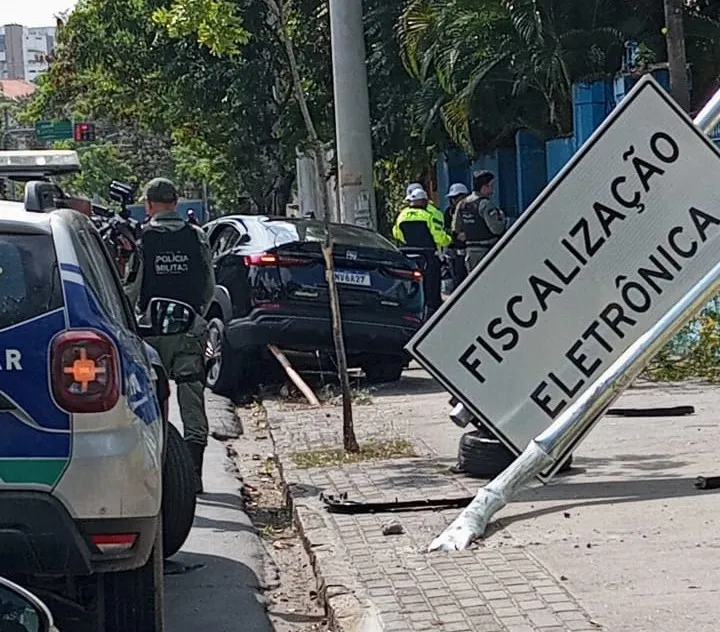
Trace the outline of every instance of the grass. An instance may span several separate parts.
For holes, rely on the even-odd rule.
[[[259,531],[262,538],[271,540],[276,538],[283,534],[293,526],[292,515],[288,507],[285,506],[281,507],[258,507],[253,509],[253,521]]]
[[[298,468],[303,469],[330,467],[369,461],[416,457],[412,444],[403,438],[384,441],[369,440],[361,444],[359,453],[346,453],[343,449],[325,448],[303,452],[299,452],[292,455],[293,461]]]

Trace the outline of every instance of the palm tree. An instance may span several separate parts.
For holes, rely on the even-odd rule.
[[[502,142],[519,127],[526,127],[546,136],[568,133],[572,130],[571,89],[574,81],[612,73],[619,67],[625,33],[614,25],[622,22],[624,0],[439,0],[415,0],[409,4],[397,25],[406,67],[423,85],[436,89],[437,101],[427,113],[428,117],[440,116],[453,140],[468,151]]]

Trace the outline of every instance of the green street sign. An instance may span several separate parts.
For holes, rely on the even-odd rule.
[[[36,122],[35,129],[36,139],[39,141],[56,141],[73,139],[73,126],[72,121],[65,119],[63,120],[48,120]]]

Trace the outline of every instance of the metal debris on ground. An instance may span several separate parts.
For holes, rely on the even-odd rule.
[[[385,524],[382,529],[382,534],[386,536],[393,535],[400,535],[404,533],[404,529],[402,525],[397,521],[392,521]]]
[[[327,510],[333,513],[353,514],[372,513],[387,513],[409,511],[436,510],[441,509],[466,507],[474,497],[470,496],[454,498],[401,501],[397,500],[390,502],[371,502],[367,503],[348,500],[347,494],[335,495],[321,493],[319,499],[325,506]]]

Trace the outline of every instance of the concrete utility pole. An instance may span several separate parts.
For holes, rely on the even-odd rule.
[[[684,111],[688,112],[690,108],[690,98],[685,45],[685,37],[683,19],[684,0],[664,0],[664,6],[666,26],[665,30],[670,81],[670,90],[673,97]]]
[[[364,38],[362,0],[330,0],[330,10],[337,146],[338,179],[341,211],[340,222],[355,224],[369,228],[377,229],[377,216],[373,177],[373,165],[365,43]]]

